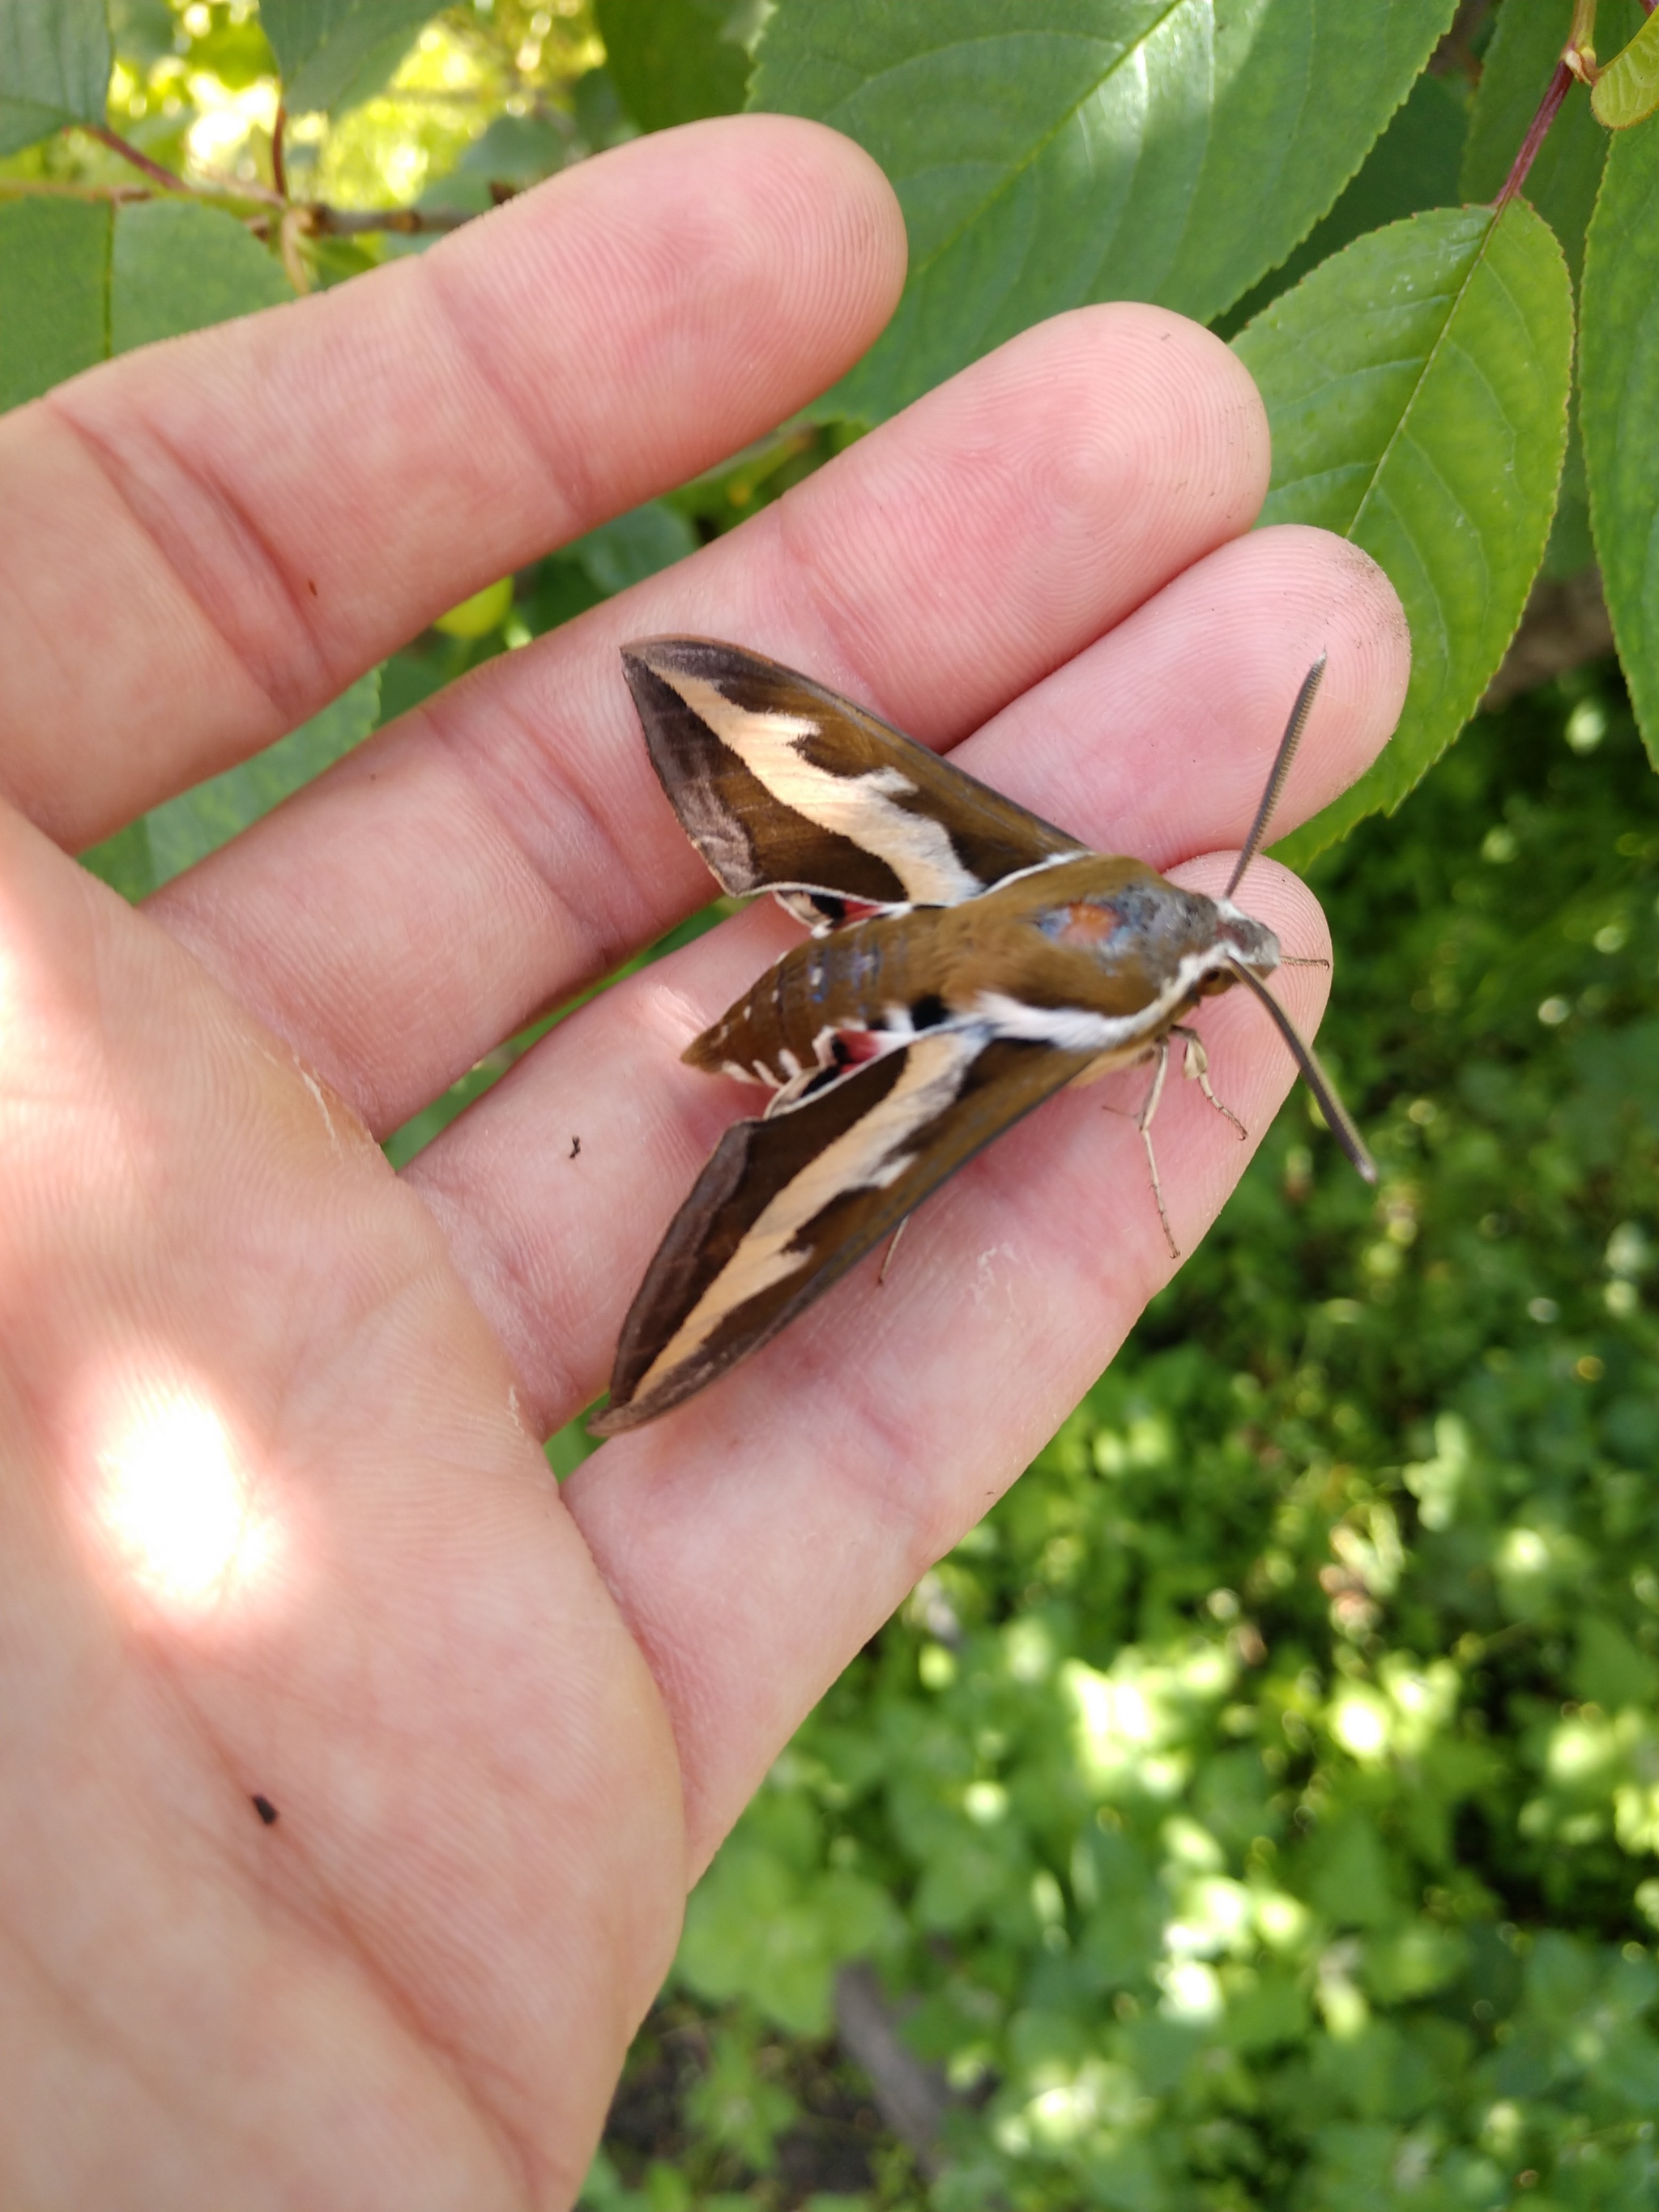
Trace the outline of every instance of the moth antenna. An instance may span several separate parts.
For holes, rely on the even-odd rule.
[[[1301,684],[1283,736],[1259,808],[1224,896],[1230,900],[1259,849],[1288,775],[1327,664],[1327,653],[1322,650]]]
[[[1354,1166],[1367,1183],[1376,1183],[1378,1170],[1357,1127],[1322,1068],[1310,1046],[1304,1041],[1286,1012],[1262,981],[1241,963],[1233,963],[1233,971],[1264,1005],[1284,1039],[1329,1127]]]
[[[1281,953],[1279,965],[1305,965],[1329,969],[1331,964],[1330,960],[1324,956],[1294,956]]]

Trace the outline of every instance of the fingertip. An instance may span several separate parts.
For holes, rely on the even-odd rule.
[[[891,183],[878,162],[853,139],[822,123],[797,117],[757,114],[725,119],[750,138],[770,135],[787,168],[793,169],[823,224],[833,251],[826,258],[842,275],[870,331],[866,343],[886,325],[897,304],[908,274],[908,236],[902,207]]]
[[[1389,741],[1399,721],[1411,675],[1411,639],[1404,610],[1389,577],[1366,552],[1336,533],[1309,526],[1281,525],[1254,533],[1251,550],[1260,549],[1263,574],[1276,574],[1285,595],[1280,617],[1286,631],[1318,647],[1328,664],[1316,709],[1321,744],[1304,746],[1302,772],[1271,834],[1281,836],[1336,796],[1369,767]]]
[[[1404,704],[1412,670],[1412,642],[1408,621],[1399,594],[1387,573],[1367,551],[1346,538],[1335,538],[1331,555],[1334,568],[1344,577],[1353,607],[1355,641],[1360,649],[1381,732],[1378,748],[1395,727]]]
[[[1166,491],[1178,505],[1185,501],[1209,519],[1212,544],[1248,530],[1267,496],[1271,474],[1271,434],[1266,408],[1255,380],[1231,348],[1205,326],[1182,314],[1149,303],[1120,302],[1080,310],[1080,315],[1098,320],[1130,361],[1138,356],[1147,398],[1168,420],[1164,459],[1170,475]]]
[[[1074,416],[1073,467],[1103,459],[1119,484],[1131,463],[1144,516],[1143,565],[1157,580],[1250,527],[1267,494],[1272,449],[1265,410],[1255,382],[1231,350],[1203,326],[1178,313],[1142,302],[1108,302],[1079,308],[1037,326],[1005,349],[1014,362],[1029,351],[1032,368]]]
[[[612,232],[629,230],[646,272],[685,312],[687,285],[694,280],[732,331],[735,350],[775,388],[785,380],[804,389],[788,395],[792,406],[834,380],[872,343],[892,313],[904,284],[908,250],[902,215],[892,187],[877,163],[851,139],[817,121],[757,112],[707,118],[629,142],[565,174],[602,196]]]

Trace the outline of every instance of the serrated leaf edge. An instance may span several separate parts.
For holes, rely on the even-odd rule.
[[[1348,793],[1342,793],[1270,849],[1271,855],[1292,868],[1302,869],[1321,853],[1346,836],[1358,823],[1376,812],[1392,817],[1467,726],[1519,629],[1531,587],[1530,584],[1496,660],[1479,682],[1467,711],[1437,748],[1422,763],[1415,777],[1389,803],[1380,803],[1339,826],[1333,825],[1328,834],[1314,841],[1313,835],[1325,816],[1334,814]],[[1467,274],[1451,298],[1442,328],[1431,348],[1395,428],[1381,454],[1344,537],[1352,544],[1389,460],[1405,429],[1415,404],[1468,288],[1487,255],[1492,240],[1509,210],[1493,207],[1477,252],[1470,262]],[[1555,472],[1555,490],[1538,552],[1538,562],[1541,564],[1549,532],[1559,499],[1561,474],[1565,455],[1565,425],[1567,407],[1563,408],[1564,436]],[[1565,270],[1565,257],[1551,226],[1535,209],[1518,198],[1512,204],[1524,204],[1554,246]],[[1246,331],[1266,320],[1301,288],[1299,284],[1280,300],[1273,301],[1245,327]],[[1365,234],[1370,237],[1382,236],[1387,230],[1418,223],[1427,215],[1443,211],[1427,210],[1402,218],[1400,223],[1383,226],[1382,230]],[[1572,363],[1569,362],[1568,397],[1570,400],[1572,380]],[[1398,733],[1398,725],[1386,743],[1392,746]],[[1319,272],[1316,269],[1302,280],[1305,283]],[[1368,777],[1376,762],[1363,773]],[[1237,332],[1234,343],[1246,333]]]

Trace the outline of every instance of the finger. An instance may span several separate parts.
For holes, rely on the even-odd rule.
[[[759,1355],[661,1423],[608,1446],[565,1486],[568,1501],[663,1688],[679,1743],[695,1865],[712,1849],[805,1711],[934,1559],[981,1515],[1091,1385],[1146,1303],[1172,1271],[1133,1117],[1145,1088],[1146,1070],[1053,1101],[988,1150],[918,1211],[884,1284],[872,1259]],[[1215,1090],[1251,1132],[1245,1145],[1190,1084],[1171,1079],[1154,1129],[1162,1180],[1176,1239],[1189,1252],[1219,1208],[1287,1088],[1293,1071],[1261,1011],[1241,992],[1200,1014]],[[1253,908],[1289,942],[1316,951],[1324,937],[1316,908],[1304,887],[1266,862],[1252,877]],[[1282,996],[1305,1028],[1314,1026],[1328,979],[1300,969],[1283,978]],[[657,1197],[656,1152],[625,1119],[615,1135]],[[640,1224],[612,1210],[609,1237],[641,1257]],[[1212,859],[1182,876],[1218,890],[1228,863]],[[603,1270],[605,1230],[594,1226],[588,1264]]]
[[[0,586],[14,635],[40,645],[0,665],[0,787],[65,845],[88,842],[157,800],[269,743],[470,591],[734,451],[823,388],[869,343],[891,310],[904,270],[902,222],[880,171],[846,138],[797,119],[753,116],[649,137],[576,167],[430,251],[330,293],[106,365],[0,422]],[[70,649],[84,634],[94,610],[99,652]]]
[[[1198,327],[1152,308],[1117,307],[1066,317],[1024,335],[876,433],[729,538],[434,701],[169,890],[156,908],[240,998],[278,1029],[380,1127],[392,1127],[543,1005],[566,994],[708,897],[708,880],[655,784],[617,657],[620,641],[656,630],[690,629],[734,637],[851,693],[927,743],[954,743],[1250,520],[1267,481],[1266,429],[1255,390],[1229,352]]]
[[[1045,817],[1061,821],[1100,849],[1127,851],[1163,869],[1188,855],[1239,843],[1252,821],[1301,683],[1321,653],[1327,665],[1291,774],[1267,833],[1269,844],[1336,798],[1370,762],[1396,726],[1410,675],[1410,638],[1403,611],[1387,575],[1359,549],[1322,530],[1283,525],[1236,540],[1188,569],[1108,635],[1015,702],[977,736],[961,759]],[[1079,745],[1087,749],[1088,776],[1078,775]]]

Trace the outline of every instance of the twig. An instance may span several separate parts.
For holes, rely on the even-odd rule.
[[[156,195],[149,186],[142,185],[86,184],[41,179],[0,176],[0,198],[21,196],[58,197],[86,202],[106,201],[119,204],[151,199]]]
[[[1567,41],[1561,58],[1575,76],[1586,84],[1593,85],[1599,72],[1595,52],[1595,33],[1598,0],[1575,0]]]
[[[1521,191],[1535,156],[1576,76],[1565,58],[1557,66],[1504,185],[1493,205],[1498,213]]]
[[[310,209],[291,204],[282,216],[278,234],[278,253],[283,267],[296,294],[303,296],[313,289],[313,276],[300,251],[299,240],[313,229]]]
[[[833,1987],[837,2038],[843,2050],[869,2078],[878,2108],[887,2124],[909,2148],[926,2175],[936,2179],[943,2165],[941,2142],[946,2115],[956,2102],[940,2071],[921,2059],[902,2039],[899,2021],[871,1966],[860,1961],[841,1967]]]
[[[307,209],[313,234],[347,236],[380,232],[404,234],[439,234],[451,232],[477,218],[470,212],[456,210],[421,210],[411,208],[382,210],[339,210],[317,203]]]
[[[184,179],[153,160],[130,142],[104,125],[88,125],[83,126],[88,134],[151,179],[153,182],[170,191],[187,192],[192,190]]]
[[[222,172],[203,168],[204,183],[198,186],[185,183],[184,189],[204,196],[239,198],[281,210],[292,204],[283,195],[259,183],[229,176]]]
[[[286,200],[288,195],[284,143],[286,109],[279,99],[273,123],[271,149],[272,179],[275,190]]]
[[[380,210],[339,210],[321,203],[291,202],[264,188],[223,179],[199,185],[168,175],[167,193],[212,204],[226,199],[253,204],[270,212],[242,218],[258,235],[268,233],[271,214],[279,214],[284,226],[291,216],[304,218],[295,228],[312,235],[352,235],[383,232],[407,234],[445,234],[477,218],[465,210],[400,209]],[[157,197],[156,188],[147,185],[86,184],[27,178],[0,177],[0,198],[19,196],[60,197],[89,202],[107,201],[118,205],[143,202]],[[502,197],[514,197],[515,187],[502,187]]]

